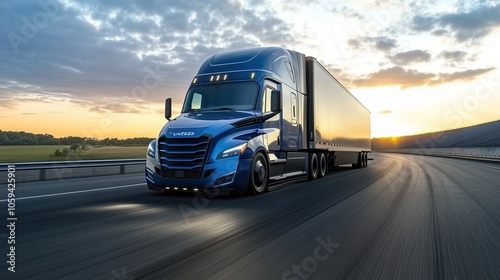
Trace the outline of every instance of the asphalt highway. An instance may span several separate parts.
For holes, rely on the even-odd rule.
[[[7,270],[7,201],[6,183],[1,184],[0,279],[274,279],[500,279],[500,165],[467,160],[393,154],[375,154],[366,169],[337,168],[317,181],[301,181],[284,184],[272,191],[258,197],[242,196],[207,198],[201,195],[156,193],[147,190],[142,174],[134,174],[16,184],[16,273]]]

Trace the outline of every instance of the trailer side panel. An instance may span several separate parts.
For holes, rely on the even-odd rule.
[[[369,110],[365,107],[335,78],[315,59],[311,57],[307,57],[306,62],[308,106],[309,115],[308,126],[308,147],[314,149],[325,149],[331,151],[358,152],[371,150],[371,141],[370,114]]]

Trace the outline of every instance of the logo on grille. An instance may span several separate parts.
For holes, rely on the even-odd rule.
[[[185,131],[181,132],[173,132],[172,135],[175,136],[192,136],[196,133],[195,132],[189,131]]]

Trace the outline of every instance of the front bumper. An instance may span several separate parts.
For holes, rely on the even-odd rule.
[[[247,191],[249,180],[249,172],[252,160],[250,159],[239,159],[238,157],[218,160],[204,165],[202,176],[196,179],[188,178],[171,178],[163,177],[154,170],[160,169],[160,164],[153,158],[147,156],[146,167],[146,182],[150,190],[159,191],[163,190],[167,191],[204,192],[211,195],[226,195],[235,192],[244,193]]]

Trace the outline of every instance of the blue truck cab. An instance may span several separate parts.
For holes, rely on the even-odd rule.
[[[171,119],[171,98],[166,99],[165,116],[169,121],[164,126],[156,139],[150,143],[147,153],[146,170],[146,179],[149,190],[201,192],[218,195],[236,192],[257,195],[267,191],[270,181],[278,180],[292,176],[308,175],[311,180],[326,173],[327,163],[331,155],[326,148],[324,153],[310,145],[307,126],[308,116],[306,88],[306,57],[301,53],[277,47],[267,47],[223,52],[212,56],[205,61],[192,81],[186,95],[180,115]]]

